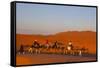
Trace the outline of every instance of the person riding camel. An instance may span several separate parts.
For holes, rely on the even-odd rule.
[[[24,47],[25,46],[21,45],[19,51],[20,53],[24,54]]]
[[[36,40],[35,39],[31,47],[32,49],[29,50],[32,51],[33,51],[34,48],[34,52],[37,53],[39,52],[40,45],[38,41]]]
[[[59,42],[55,41],[54,44],[54,46],[52,47],[57,48],[57,43]]]
[[[73,48],[72,41],[69,41],[67,48],[68,50],[72,50]]]
[[[49,42],[50,41],[46,40],[46,44],[45,42],[47,48],[49,48]]]
[[[35,48],[36,46],[36,48],[39,47],[39,44],[36,39],[33,44]]]
[[[38,44],[37,43],[37,40],[34,40],[34,45]]]

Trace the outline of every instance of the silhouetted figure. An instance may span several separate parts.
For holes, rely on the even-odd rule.
[[[19,51],[20,53],[24,54],[24,49],[23,45],[21,45]]]
[[[47,49],[49,49],[49,41],[47,39],[45,44]]]
[[[73,50],[73,46],[71,41],[69,41],[67,48],[69,50]]]
[[[55,41],[53,47],[53,48],[57,48],[57,41]]]
[[[82,56],[82,50],[79,50],[79,56]]]
[[[39,53],[40,52],[39,48],[41,47],[39,43],[37,41],[36,39],[31,47],[30,51],[32,52],[34,48],[34,52],[36,53]]]
[[[46,40],[46,44],[49,44],[49,42],[50,41]]]
[[[37,48],[41,47],[40,46],[38,42],[36,41],[38,40],[35,40],[32,46],[32,47]]]

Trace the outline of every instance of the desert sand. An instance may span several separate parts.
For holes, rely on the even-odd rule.
[[[95,55],[96,53],[96,32],[88,31],[79,31],[81,32],[77,31],[70,31],[66,32],[61,32],[51,35],[38,35],[30,34],[32,35],[21,34],[17,34],[16,37],[16,48],[19,49],[20,45],[32,45],[33,41],[36,40],[40,43],[43,44],[45,43],[45,40],[49,40],[49,42],[57,41],[61,42],[65,44],[65,46],[67,45],[69,41],[72,41],[74,47],[80,48],[85,47],[83,48],[88,48],[89,52],[90,53]],[[94,57],[75,57],[74,55],[74,57],[63,55],[64,56],[60,55],[59,56],[57,55],[52,55],[54,56],[48,55],[41,54],[37,55],[30,55],[32,56],[28,55],[17,55],[16,59],[17,65],[33,64],[39,64],[50,63],[54,62],[52,63],[66,62],[70,62],[85,61],[92,61],[96,60],[96,56]]]

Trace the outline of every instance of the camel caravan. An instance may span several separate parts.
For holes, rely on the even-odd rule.
[[[74,47],[71,41],[67,42],[69,43],[65,45],[67,46],[63,46],[64,44],[60,42],[56,41],[52,43],[49,43],[49,41],[47,39],[45,44],[41,44],[36,40],[35,40],[32,45],[21,45],[19,49],[17,50],[17,54],[56,54],[69,55],[79,55],[80,56],[88,54],[88,50],[89,49],[83,48]]]

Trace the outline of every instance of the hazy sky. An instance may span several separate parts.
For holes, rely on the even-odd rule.
[[[70,31],[96,31],[96,8],[92,7],[81,7],[71,6],[67,6],[51,5],[35,4],[21,3],[17,3],[17,4],[16,8],[17,7],[16,11],[17,15],[16,19],[17,23],[16,21],[17,28],[16,28],[17,33],[22,34],[54,34],[59,32]]]

